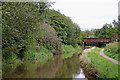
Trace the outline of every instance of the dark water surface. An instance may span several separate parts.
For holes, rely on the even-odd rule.
[[[80,75],[81,76],[80,74],[82,73],[82,74],[84,78],[84,74],[85,73],[81,72],[80,64],[79,56],[75,55],[71,58],[64,60],[63,61],[60,57],[60,55],[55,55],[55,56],[47,61],[48,62],[43,65],[40,65],[42,64],[38,61],[26,61],[22,64],[17,67],[14,68],[14,65],[13,67],[9,67],[9,66],[5,68],[5,72],[3,74],[3,78],[76,78],[76,75],[78,79]]]

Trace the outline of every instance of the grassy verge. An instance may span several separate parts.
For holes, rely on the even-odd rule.
[[[78,54],[77,55],[81,53],[82,51],[82,47],[78,46],[75,48],[73,46],[69,45],[64,45],[63,43],[62,47],[62,51],[63,55],[62,53],[62,59],[71,58],[74,54]]]
[[[115,54],[110,52],[106,50],[104,51],[105,55],[109,56],[109,57],[114,59],[118,61],[120,61],[120,60],[119,56],[118,58],[119,54]]]
[[[116,59],[114,60],[120,61],[120,59],[118,49],[118,42],[113,42],[115,43],[111,43],[106,46],[105,49],[104,53],[111,58]]]
[[[84,57],[84,60],[88,61],[90,65],[91,64],[92,65],[88,67],[92,67],[96,70],[94,71],[97,71],[97,76],[101,78],[118,78],[118,66],[119,65],[115,64],[109,60],[108,60],[99,54],[99,51],[102,49],[100,48],[96,48],[90,52],[88,52],[84,54],[86,57]]]

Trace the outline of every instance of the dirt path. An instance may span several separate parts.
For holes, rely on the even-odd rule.
[[[80,59],[82,59],[84,55],[84,53],[89,52],[94,49],[95,49],[95,46],[84,50],[83,50],[80,56]]]
[[[82,54],[88,52],[89,52],[94,49],[95,49],[95,46],[84,50],[83,50]]]
[[[103,49],[99,52],[100,54],[100,55],[113,62],[116,64],[120,65],[120,62],[107,56],[105,55],[103,51],[105,50]]]

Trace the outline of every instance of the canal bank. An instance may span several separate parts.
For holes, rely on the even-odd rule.
[[[106,79],[111,78],[115,80],[118,80],[118,73],[119,69],[118,71],[119,67],[118,69],[119,65],[117,64],[116,64],[100,55],[99,53],[102,49],[103,48],[94,47],[96,48],[91,49],[93,48],[89,49],[85,49],[84,53],[85,52],[86,53],[81,54],[80,59],[81,59],[80,64],[81,62],[81,66],[86,73],[87,71],[87,74],[96,77],[94,78]]]
[[[85,53],[90,52],[94,49],[96,48],[94,47],[90,47],[85,49],[84,49],[80,55],[79,54],[80,61],[80,65],[84,72],[87,78],[89,79],[93,78],[92,79],[98,78],[97,75],[97,73],[92,65],[94,64],[91,64],[90,60],[89,60],[85,54]]]

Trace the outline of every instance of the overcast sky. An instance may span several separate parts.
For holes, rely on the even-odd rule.
[[[64,14],[72,19],[73,22],[78,24],[80,26],[81,30],[85,30],[94,28],[99,29],[97,28],[102,28],[102,26],[106,23],[112,23],[114,19],[117,20],[118,20],[118,3],[120,0],[50,0],[48,1],[57,2],[51,7],[54,8],[56,10],[60,10],[61,13]]]

